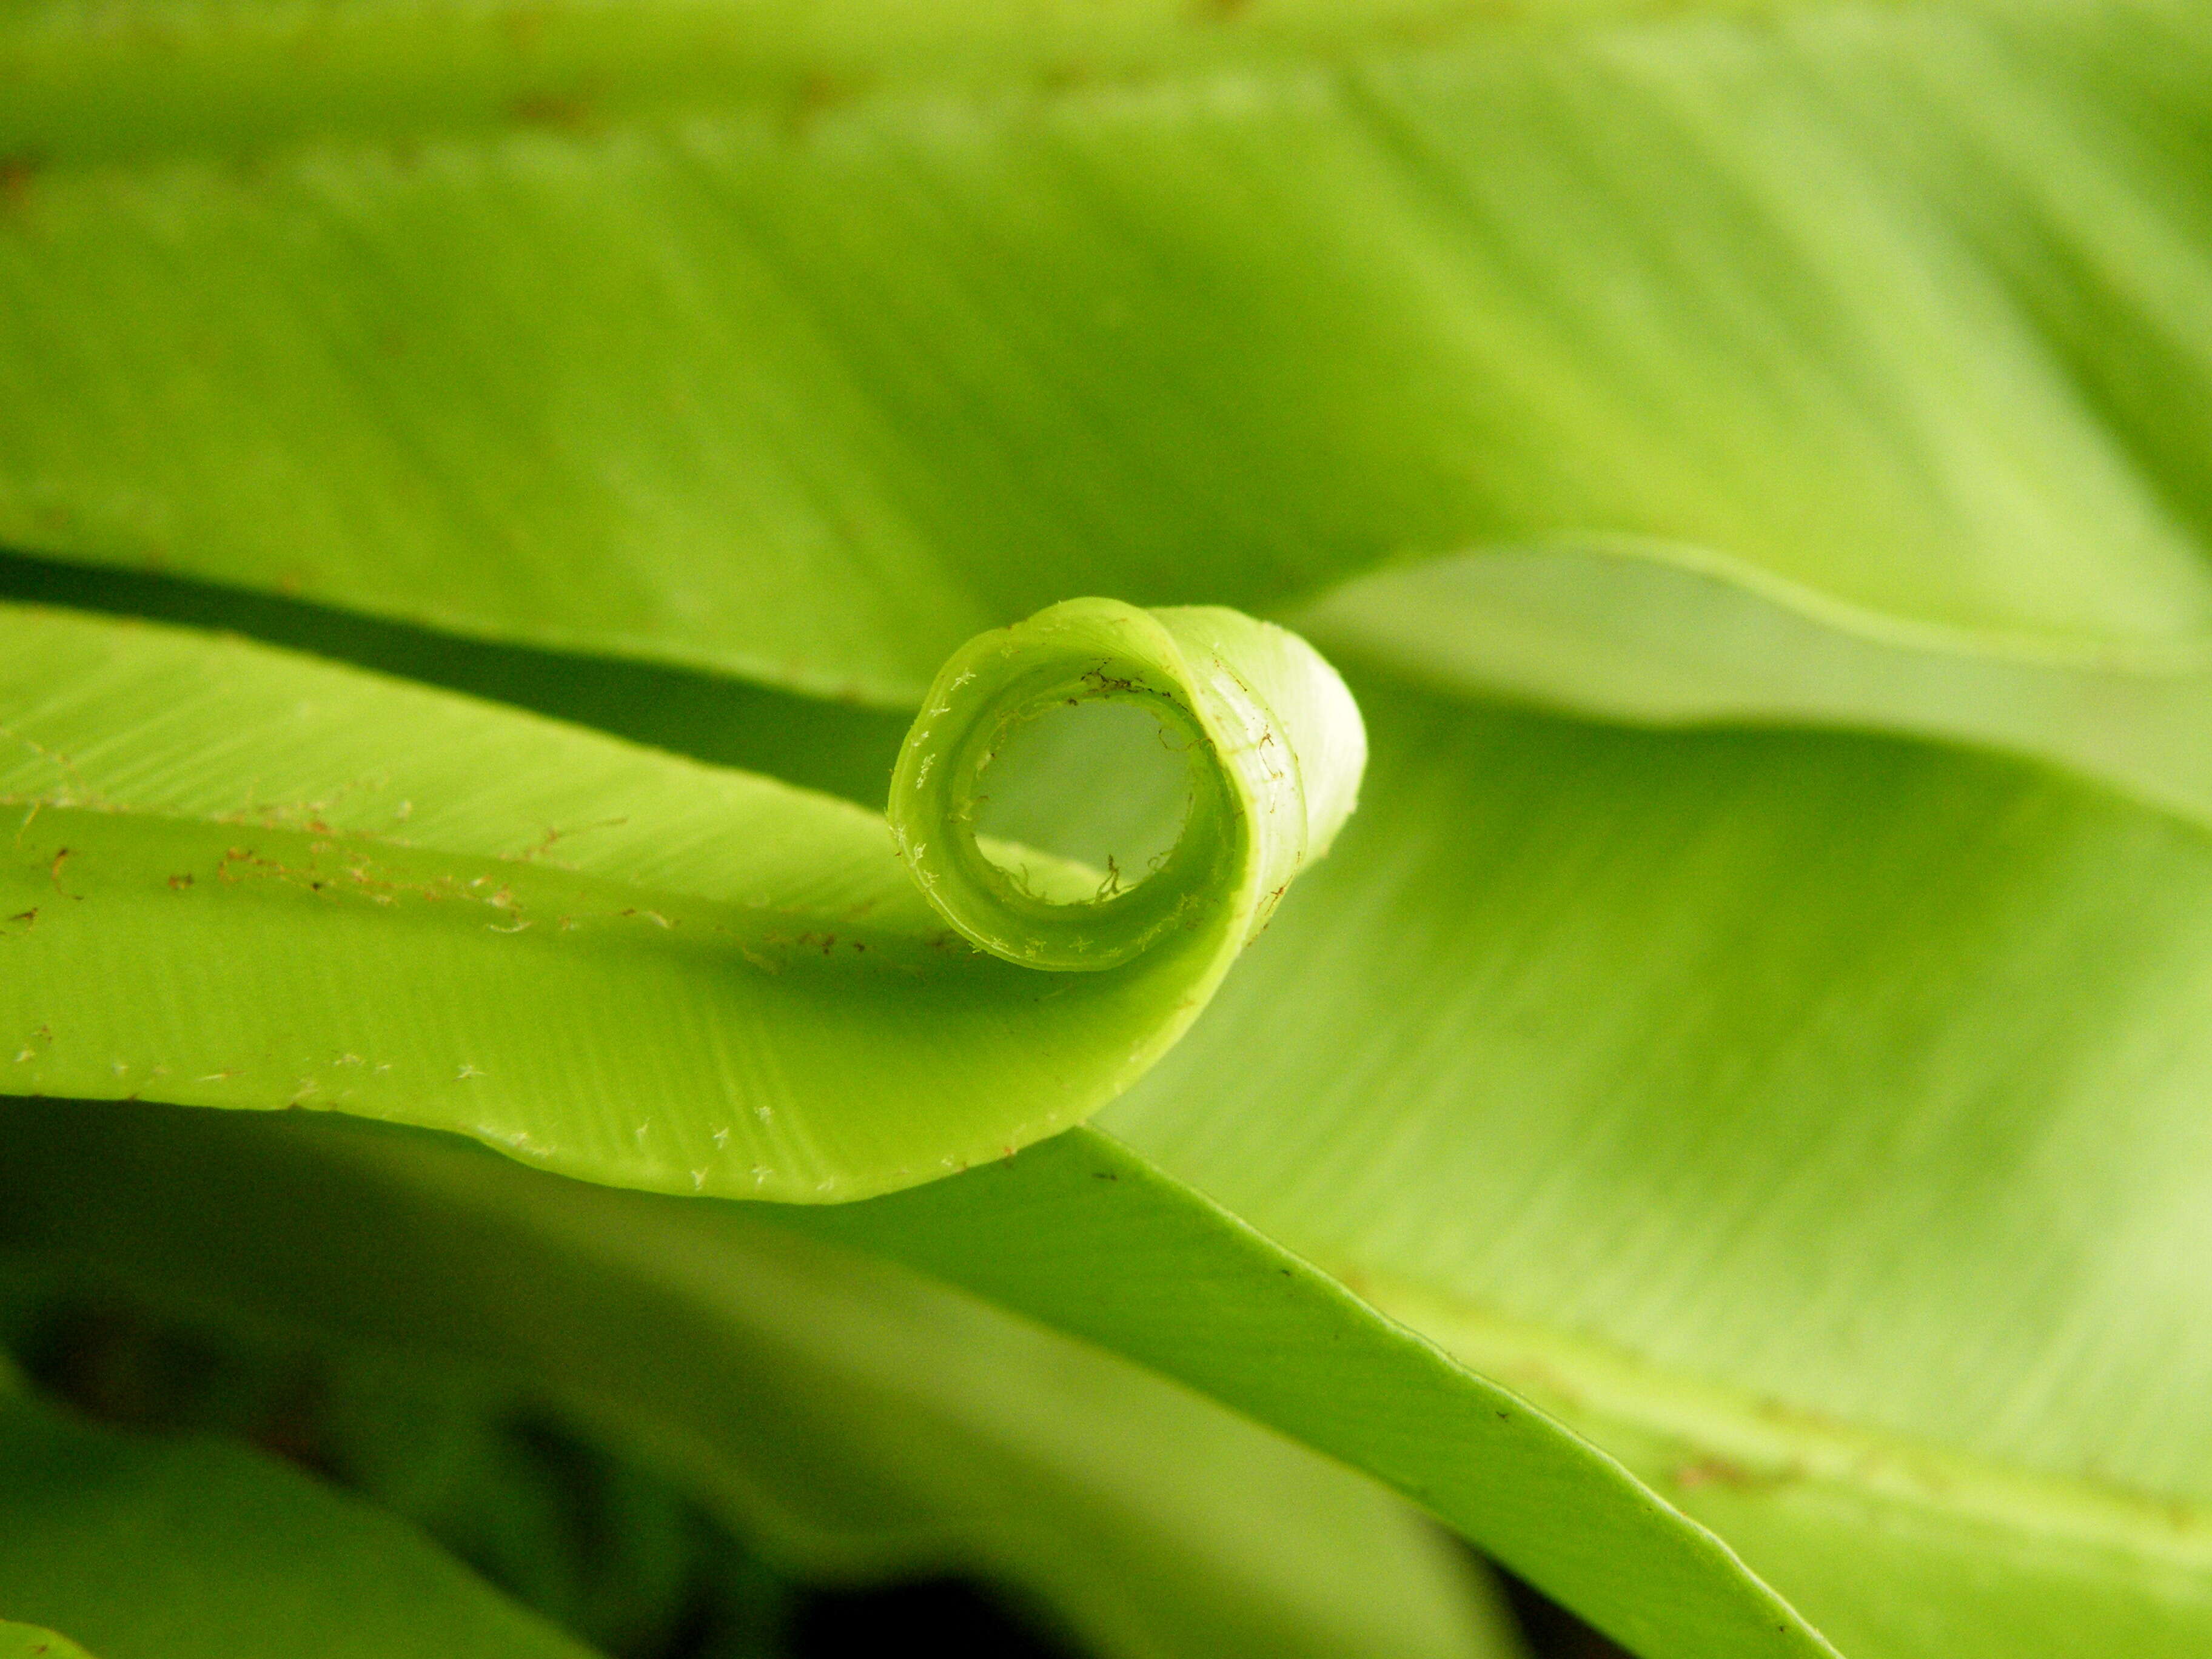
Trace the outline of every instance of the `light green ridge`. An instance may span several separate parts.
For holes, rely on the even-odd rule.
[[[170,570],[493,637],[655,658],[907,707],[963,639],[1079,592],[1263,611],[1389,560],[1557,535],[1700,547],[1726,567],[1952,647],[2140,668],[2202,667],[2212,635],[2212,485],[2198,434],[2212,372],[2204,125],[2212,49],[2202,9],[2177,0],[2039,0],[1697,9],[1652,15],[1309,3],[1218,23],[1201,7],[789,7],[667,0],[528,10],[349,0],[324,6],[17,3],[0,15],[0,542],[74,558]]]
[[[9,1157],[0,1248],[13,1262],[44,1261],[143,1301],[224,1313],[419,1367],[463,1364],[516,1384],[663,1473],[802,1576],[847,1580],[901,1573],[977,1572],[1038,1597],[1104,1659],[1510,1659],[1518,1650],[1469,1568],[1429,1525],[1370,1482],[1113,1356],[1046,1332],[887,1263],[791,1236],[765,1207],[658,1199],[537,1175],[451,1139],[323,1120],[16,1101],[0,1109]]]
[[[1054,632],[1069,618],[1150,641],[1151,693],[1208,738],[1216,810],[1174,854],[1215,884],[1176,887],[1176,925],[1133,958],[1097,972],[1043,973],[970,951],[901,870],[881,817],[757,776],[686,763],[570,727],[234,641],[21,607],[0,608],[0,799],[14,808],[0,849],[0,1091],[267,1109],[295,1104],[456,1129],[564,1174],[663,1190],[821,1202],[867,1195],[998,1157],[1079,1120],[1149,1066],[1188,1026],[1299,863],[1350,807],[1359,769],[1358,720],[1327,665],[1275,628],[1203,612],[1151,622],[1127,606],[1088,600],[1022,639],[1020,663],[1048,675],[1088,669],[1093,639]],[[1095,882],[1069,918],[1118,914]],[[1241,681],[1239,729],[1214,704]]]
[[[1384,1320],[1342,1286],[1097,1132],[1078,1129],[1004,1164],[860,1206],[779,1212],[781,1224],[890,1255],[979,1291],[1007,1306],[1130,1355],[1383,1479],[1645,1659],[1764,1652],[1832,1655],[1835,1650],[1717,1540],[1519,1397],[1454,1364],[1426,1341]]]
[[[2212,828],[2212,674],[2143,675],[1926,648],[1809,614],[1663,550],[1541,549],[1444,558],[1362,577],[1291,614],[1294,625],[1327,647],[1439,690],[1660,726],[1805,725],[1886,731],[1980,744],[2055,763]]]
[[[1790,1588],[1794,1601],[1847,1654],[2042,1653],[2081,1640],[2100,1651],[2185,1659],[2212,1638],[2212,1506],[2028,1474],[1912,1440],[1798,1414],[1772,1401],[1659,1370],[1571,1334],[1489,1316],[1414,1287],[1354,1276],[1361,1293],[1435,1337],[1463,1363],[1504,1381],[1620,1455],[1638,1474]]]
[[[801,1366],[810,1375],[895,1381],[904,1338],[849,1311],[818,1330],[774,1310],[808,1258],[760,1240],[772,1228],[897,1260],[1163,1372],[1291,1437],[1382,1479],[1650,1659],[1833,1653],[1711,1537],[1541,1412],[1465,1369],[1107,1138],[1080,1129],[967,1175],[859,1205],[744,1207],[589,1188],[374,1125],[25,1102],[1,1108],[14,1182],[0,1218],[0,1247],[94,1261],[150,1290],[249,1301],[274,1316],[376,1340],[441,1346],[539,1376],[653,1448],[666,1468],[711,1471],[726,1492],[751,1461],[817,1533],[865,1532],[870,1516],[931,1518],[932,1480],[988,1492],[1010,1443],[1066,1474],[1111,1511],[1114,1457],[1091,1463],[1087,1438],[1029,1441],[1017,1421],[994,1424],[988,1386],[959,1411],[977,1468],[963,1477],[937,1462],[934,1431],[920,1430],[909,1455],[811,1461],[803,1447],[830,1446],[806,1420],[822,1384],[739,1392],[714,1385],[723,1368]],[[961,1393],[965,1368],[930,1341],[919,1351],[945,1385],[896,1384],[896,1395],[927,1419]],[[1131,1471],[1133,1486],[1206,1512],[1170,1474]],[[515,1266],[565,1294],[549,1300],[513,1295]],[[1011,1354],[1023,1346],[963,1317],[957,1328]],[[1121,1523],[1144,1532],[1167,1524],[1149,1511]]]
[[[1664,734],[1610,730],[1425,694],[1354,673],[1375,749],[1362,812],[1182,1049],[1101,1121],[1148,1156],[1483,1366],[1519,1382],[1704,1520],[1854,1659],[1997,1659],[2070,1650],[2190,1654],[2212,1642],[2212,1566],[2194,1529],[2212,1496],[2212,1354],[2199,1304],[2212,1247],[2201,1200],[2212,1165],[2202,1104],[2212,1060],[2200,1012],[2212,980],[2212,842],[2203,830],[2034,766],[1899,741],[1804,733]],[[1774,1420],[1832,1425],[1826,1461],[1803,1480],[1672,1480],[1680,1468],[1774,1468]],[[1971,1471],[1938,1503],[1866,1449],[1914,1447],[1908,1468]],[[1595,1346],[1629,1368],[1601,1394],[1579,1356]],[[1474,1340],[1468,1309],[1516,1335]]]
[[[139,1439],[77,1424],[24,1400],[0,1401],[0,1602],[13,1614],[76,1632],[103,1659],[295,1659],[309,1653],[340,1659],[433,1659],[461,1652],[491,1659],[585,1659],[586,1650],[501,1597],[412,1531],[264,1456],[223,1442]]]

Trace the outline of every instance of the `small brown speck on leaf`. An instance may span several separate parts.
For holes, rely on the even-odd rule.
[[[17,213],[27,207],[36,165],[32,157],[23,155],[0,155],[0,212]]]
[[[1689,1489],[1711,1485],[1730,1487],[1742,1487],[1754,1483],[1751,1473],[1728,1460],[1716,1456],[1705,1456],[1683,1465],[1674,1470],[1673,1478],[1677,1486]]]
[[[817,70],[803,77],[793,90],[786,119],[787,131],[793,138],[805,138],[816,122],[855,100],[864,91],[864,83],[854,77],[842,77]]]
[[[543,8],[536,6],[520,6],[507,11],[501,18],[501,27],[517,52],[528,52],[536,46],[544,29],[546,19]]]
[[[598,125],[590,100],[580,94],[548,91],[527,93],[517,97],[509,106],[512,118],[524,125],[574,133],[588,132]]]

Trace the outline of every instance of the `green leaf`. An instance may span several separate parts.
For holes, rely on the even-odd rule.
[[[1264,608],[1386,560],[1559,536],[1705,555],[1716,568],[1895,636],[2125,665],[2203,665],[2212,645],[2212,483],[2200,438],[2212,380],[2204,169],[2212,34],[2180,0],[1565,9],[1513,17],[1383,0],[1131,6],[1099,17],[974,1],[923,11],[869,0],[794,9],[726,0],[555,1],[514,17],[420,0],[317,7],[16,0],[0,29],[0,537],[24,548],[178,571],[483,635],[691,662],[811,689],[907,704],[961,639],[1078,592]]]
[[[1418,693],[1370,675],[1355,679],[1375,746],[1364,810],[1183,1048],[1103,1120],[1109,1129],[1480,1368],[1560,1413],[1722,1536],[1852,1659],[2089,1651],[2191,1656],[2212,1644],[2212,1350],[2201,1315],[2212,1151],[2201,1105],[2212,1073],[2212,843],[2203,830],[2027,764],[1891,740],[1797,733],[1665,735],[1602,729]]]
[[[235,634],[402,678],[502,702],[711,763],[759,772],[878,808],[913,714],[816,699],[714,674],[617,659],[596,659],[479,641],[211,584],[0,553],[0,599],[159,621]]]
[[[325,1121],[12,1102],[0,1115],[9,1154],[0,1242],[10,1253],[97,1267],[131,1292],[228,1309],[413,1360],[459,1358],[526,1380],[813,1572],[834,1575],[954,1568],[1012,1580],[1045,1599],[1102,1653],[1187,1659],[1212,1655],[1383,1659],[1504,1659],[1516,1647],[1435,1532],[1373,1485],[1139,1369],[896,1268],[770,1226],[775,1209],[648,1197],[543,1176],[452,1142]],[[1339,1339],[1370,1341],[1381,1322],[1339,1316]],[[1036,1240],[1002,1232],[1001,1249]]]
[[[2051,762],[2212,827],[2212,675],[2144,675],[2067,663],[2031,663],[1876,638],[1802,613],[1697,568],[1711,560],[1673,563],[1602,552],[1553,550],[1443,558],[1360,578],[1295,613],[1300,631],[1339,651],[1437,690],[1492,699],[1506,698],[1645,725],[1814,726],[1885,731],[1969,742]]]
[[[688,763],[573,729],[238,642],[20,607],[0,611],[0,800],[22,809],[0,855],[0,1091],[266,1109],[304,1105],[460,1130],[550,1168],[621,1185],[811,1201],[861,1197],[997,1157],[1083,1118],[1170,1046],[1352,804],[1363,751],[1357,713],[1325,663],[1281,630],[1218,611],[1146,612],[1087,600],[975,645],[1012,676],[961,687],[917,726],[908,777],[945,753],[945,770],[901,811],[909,856],[945,914],[901,871],[882,817],[759,777]],[[1023,855],[1060,888],[1037,898],[978,845],[981,769],[1044,712],[1130,701],[1176,722],[1196,805],[1159,875],[1122,893],[1060,860]],[[993,907],[1077,944],[1050,973],[971,951],[944,924],[986,938]]]
[[[501,1598],[409,1529],[251,1451],[217,1441],[149,1441],[76,1425],[22,1400],[0,1403],[0,1601],[12,1613],[76,1632],[105,1659],[290,1659],[308,1652],[343,1659],[472,1654],[492,1659],[581,1659],[586,1651]]]
[[[778,1213],[778,1224],[876,1250],[975,1290],[1008,1306],[1136,1358],[1389,1481],[1522,1575],[1641,1655],[1832,1654],[1834,1650],[1718,1541],[1515,1395],[1459,1366],[1321,1273],[1097,1131],[1074,1130],[1001,1165],[860,1206]]]
[[[514,921],[542,911],[535,882],[567,885],[653,873],[656,890],[748,879],[730,866],[763,855],[759,825],[793,817],[784,833],[820,861],[820,842],[863,816],[817,799],[451,698],[238,644],[31,611],[14,611],[10,735],[25,753],[15,775],[45,783],[14,844],[40,911],[3,944],[26,971],[3,983],[17,997],[50,994],[58,983],[89,1030],[75,1039],[84,1095],[184,1094],[205,1079],[124,1045],[158,1041],[337,1051],[331,1103],[441,1121],[417,1094],[485,1078],[393,1077],[388,1093],[368,1093],[386,1060],[353,1030],[376,1022],[421,1022],[447,1042],[506,1040],[522,1079],[509,1109],[544,1113],[549,1099],[605,1116],[696,1054],[697,1026],[666,1038],[666,981],[635,944],[679,931],[636,927],[602,975],[550,1024],[537,1010],[561,981],[538,976],[504,1000],[486,999]],[[1067,1155],[1108,1159],[1104,1170],[1060,1162],[1030,1177],[1053,1195],[1044,1206],[1067,1212],[1060,1248],[1091,1265],[1024,1291],[988,1279],[987,1267],[1016,1258],[1042,1266],[1036,1203],[971,1196],[908,1239],[916,1212],[889,1212],[891,1244],[1020,1305],[1152,1361],[1377,1471],[1614,1627],[1697,1654],[1811,1651],[1787,1613],[1723,1553],[1602,1459],[1501,1394],[1392,1331],[1236,1224],[1092,1142]],[[1262,915],[1301,848],[1321,845],[1348,805],[1357,769],[1305,769],[1297,757],[1317,750],[1299,732],[1351,743],[1358,729],[1337,737],[1349,704],[1298,695],[1313,666],[1283,635],[1218,613],[1168,615],[1164,624],[1122,607],[1083,609],[1066,649],[1016,635],[1010,684],[982,674],[957,690],[978,700],[974,722],[995,744],[998,722],[1071,696],[1065,681],[1098,671],[1117,692],[1133,689],[1125,665],[1161,678],[1160,665],[1188,660],[1186,716],[1254,775],[1224,772],[1253,829],[1231,826],[1232,902],[1200,914],[1234,948]],[[404,908],[392,869],[419,860],[428,882],[453,868],[455,848],[481,854],[549,846],[547,831],[568,823],[605,824],[602,836],[551,842],[576,867],[541,873],[532,862],[477,860],[491,873],[477,889],[446,875],[441,908]],[[1127,966],[1051,975],[968,957],[963,972],[1001,974],[1050,993],[1038,1004],[1077,1031],[1104,1023],[1083,989],[1148,970],[1172,940]],[[1212,1260],[1256,1328],[1224,1344],[1202,1310],[1183,1303],[1192,1261]],[[1358,1382],[1395,1425],[1378,1434],[1348,1430],[1330,1402],[1350,1340],[1366,1353]],[[28,1032],[9,1083],[40,1087],[70,1038],[60,1022],[17,1015]],[[888,1021],[945,1019],[907,977],[860,1014]],[[173,887],[161,872],[191,873],[166,854],[205,837],[232,878]],[[131,928],[97,929],[104,859],[133,873],[109,915],[152,902]],[[1668,1585],[1672,1603],[1655,1610],[1615,1571],[1623,1548]],[[216,1078],[201,1098],[278,1105],[266,1077]],[[558,1046],[578,1029],[624,1043],[613,1060],[576,1066]],[[884,1064],[893,1024],[856,1018],[849,1038],[863,1063]],[[1071,1200],[1125,1189],[1133,1218],[1086,1224]],[[1291,741],[1260,742],[1240,708],[1270,706]],[[228,894],[276,907],[279,921],[250,934]],[[304,863],[258,886],[255,862],[296,848]],[[236,1209],[162,1193],[160,1208],[180,1218]],[[441,957],[447,914],[453,934],[489,953]],[[613,1159],[571,1166],[638,1181],[638,1166]],[[1148,1266],[1115,1267],[1133,1226]],[[878,842],[879,890],[898,890],[887,844]],[[407,846],[389,840],[398,799],[416,803],[404,820]],[[147,1035],[148,1008],[180,1011],[170,1028]],[[1594,1507],[1568,1515],[1552,1506],[1562,1486]],[[1031,1110],[1011,1078],[997,1109]],[[1280,1395],[1284,1356],[1297,1344],[1305,1357]],[[718,977],[729,973],[728,951],[697,951]],[[443,1120],[499,1142],[481,1117]],[[359,915],[350,933],[327,932],[325,916]],[[410,924],[380,956],[389,915]],[[957,816],[958,795],[932,803],[939,821]],[[679,1075],[667,1098],[696,1115]],[[845,1000],[864,979],[823,978]],[[72,951],[24,949],[59,934]],[[564,1100],[557,1079],[574,1070],[582,1080]],[[360,890],[392,896],[391,905],[364,902]],[[326,863],[334,896],[314,890]],[[1066,629],[1065,612],[1031,627]],[[1119,1306],[1114,1322],[1093,1323],[1100,1310]],[[312,1259],[304,1249],[279,1253],[286,1261]]]
[[[82,1648],[54,1632],[41,1628],[0,1620],[0,1659],[92,1659]]]

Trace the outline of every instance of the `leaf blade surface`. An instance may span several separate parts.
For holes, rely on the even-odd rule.
[[[2080,1637],[2181,1655],[2206,1639],[2204,1356],[2193,1310],[2201,1251],[2198,1002],[2207,975],[2207,847],[2202,830],[2031,767],[1894,741],[1798,733],[1644,734],[1606,730],[1388,687],[1356,676],[1376,744],[1368,801],[1340,863],[1303,890],[1191,1047],[1104,1118],[1104,1126],[1474,1364],[1547,1402],[1723,1536],[1849,1653],[1885,1656],[2035,1650]],[[1896,1547],[1896,1571],[1867,1576],[1837,1565]]]
[[[985,647],[1031,678],[1116,672],[1073,691],[963,688],[959,714],[929,729],[988,763],[1008,724],[1073,701],[1137,696],[1181,718],[1211,816],[1191,826],[1153,885],[1048,904],[1017,892],[977,847],[972,775],[904,817],[909,854],[963,850],[995,903],[1080,936],[1150,917],[1121,957],[1050,973],[970,951],[901,868],[880,816],[760,777],[693,764],[484,705],[207,636],[10,608],[0,722],[11,758],[0,792],[20,812],[6,856],[3,1090],[266,1108],[316,1106],[464,1129],[512,1153],[579,1175],[658,1188],[822,1201],[887,1189],[1000,1155],[1077,1120],[1177,1039],[1296,872],[1349,811],[1361,763],[1358,718],[1327,665],[1281,630],[1213,611],[1151,613],[1091,601]]]
[[[1079,592],[1262,609],[1383,561],[1552,534],[1701,545],[1735,571],[1901,634],[1981,649],[2146,666],[2201,665],[2212,636],[2211,491],[2190,435],[2212,379],[2200,172],[2207,40],[2185,7],[2112,3],[1804,8],[1444,23],[1409,44],[1401,8],[1320,8],[1228,27],[1135,11],[1077,46],[1049,28],[1026,46],[997,10],[971,6],[897,27],[861,7],[782,39],[754,8],[553,9],[545,80],[531,80],[534,46],[434,6],[338,8],[320,42],[247,7],[190,13],[182,51],[137,49],[64,6],[19,8],[0,41],[18,86],[10,211],[0,218],[0,534],[27,548],[179,570],[497,637],[645,655],[901,705],[964,636]],[[575,77],[578,40],[623,36],[603,108]],[[339,63],[325,116],[291,90],[303,49]]]

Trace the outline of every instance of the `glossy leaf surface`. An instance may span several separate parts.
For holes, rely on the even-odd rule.
[[[1096,971],[1044,972],[971,951],[900,867],[882,817],[754,775],[701,766],[493,708],[232,641],[18,607],[0,611],[0,798],[19,810],[1,875],[0,1090],[265,1109],[299,1104],[458,1129],[553,1169],[617,1184],[790,1200],[843,1200],[945,1174],[1078,1121],[1152,1061],[1186,1028],[1310,852],[1319,852],[1353,802],[1363,753],[1357,715],[1328,665],[1281,630],[1218,612],[1146,612],[1090,601],[1058,609],[1004,659],[1032,678],[1112,677],[1048,702],[1131,697],[1178,714],[1203,800],[1158,881],[1114,896],[1089,872],[1050,905],[999,880],[998,898],[1066,933],[1109,934],[1135,905],[1145,930]],[[988,866],[963,793],[909,811],[909,859],[927,842]],[[998,701],[934,728],[979,764],[1027,710]]]
[[[2197,1310],[2208,1272],[2199,1198],[2212,1173],[2199,1106],[2212,1059],[2197,1011],[2212,976],[2212,846],[2203,830],[2025,764],[1891,740],[1796,733],[1636,734],[1426,695],[1356,677],[1376,744],[1365,805],[1328,871],[1304,887],[1188,1046],[1104,1120],[1111,1130],[1492,1375],[1555,1407],[1726,1537],[1852,1658],[2063,1650],[2069,1642],[2179,1656],[2211,1641],[2212,1359]]]

